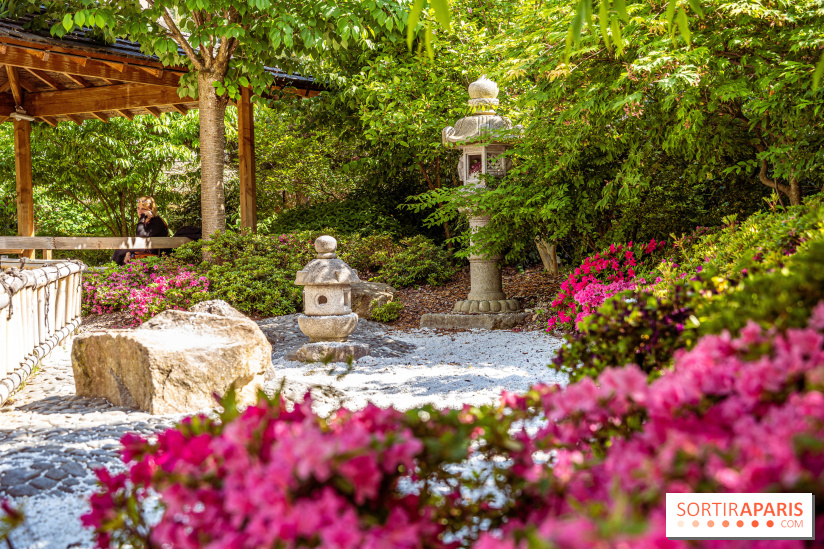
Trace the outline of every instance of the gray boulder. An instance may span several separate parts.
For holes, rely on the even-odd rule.
[[[257,324],[226,305],[225,315],[186,311],[164,311],[135,330],[109,330],[84,334],[75,338],[72,350],[72,360],[77,396],[104,397],[114,405],[140,409],[153,414],[189,413],[218,406],[212,394],[223,395],[232,386],[236,388],[239,405],[246,406],[256,403],[258,390],[262,388],[265,371],[271,364],[271,346]]]
[[[225,317],[247,319],[247,316],[238,311],[226,302],[222,300],[211,300],[198,303],[189,309],[190,312],[201,312]]]
[[[357,313],[360,318],[371,320],[373,310],[377,307],[384,305],[394,300],[396,292],[395,289],[387,284],[372,282],[359,282],[351,285],[352,296],[351,298],[352,302],[351,307],[353,312]]]

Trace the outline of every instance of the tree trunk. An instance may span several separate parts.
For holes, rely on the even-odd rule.
[[[551,244],[541,238],[536,238],[535,241],[539,253],[545,270],[554,275],[558,275],[559,273],[557,261],[556,244]]]
[[[199,72],[198,77],[201,171],[201,201],[203,238],[208,238],[218,231],[226,230],[224,175],[224,159],[225,139],[224,118],[227,100],[217,96],[213,83],[219,80],[205,72]]]
[[[800,184],[799,178],[793,175],[790,180],[790,191],[789,196],[791,205],[801,205],[802,203],[801,185]]]

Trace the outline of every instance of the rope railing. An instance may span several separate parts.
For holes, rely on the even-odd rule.
[[[82,262],[70,260],[22,260],[0,260],[0,406],[30,376],[33,368],[59,344],[79,327],[81,320],[82,274],[86,267]]]

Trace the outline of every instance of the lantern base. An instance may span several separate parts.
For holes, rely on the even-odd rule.
[[[353,361],[368,355],[370,351],[369,345],[350,342],[318,342],[316,343],[309,343],[286,354],[285,359],[290,361],[311,362],[348,362],[351,357]]]
[[[433,314],[423,314],[420,321],[420,328],[441,329],[483,329],[487,330],[500,329],[511,329],[520,324],[532,316],[531,313],[519,312],[507,312],[509,313],[486,314],[457,314],[453,313]]]
[[[453,313],[486,314],[509,313],[513,313],[520,310],[519,302],[515,299],[485,300],[474,300],[469,299],[458,301],[453,308]]]

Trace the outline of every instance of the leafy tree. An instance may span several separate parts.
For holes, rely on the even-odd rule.
[[[722,1],[702,2],[703,18],[694,21],[687,40],[668,26],[666,2],[628,4],[628,21],[622,28],[622,48],[608,48],[598,35],[584,33],[567,60],[564,45],[576,9],[562,0],[529,3],[490,46],[489,54],[501,60],[493,76],[522,88],[515,105],[524,112],[525,137],[511,153],[517,164],[508,178],[492,183],[485,193],[466,194],[464,189],[446,190],[424,196],[424,205],[445,204],[431,223],[456,215],[459,208],[477,208],[493,213],[493,223],[477,236],[481,250],[525,249],[533,237],[572,242],[577,252],[598,247],[615,234],[631,240],[637,234],[659,237],[689,229],[689,225],[716,221],[726,213],[749,214],[770,190],[780,191],[784,201],[796,204],[821,185],[823,128],[817,119],[824,101],[822,91],[815,91],[809,75],[819,56],[822,3],[818,0],[770,5]]]
[[[311,59],[335,62],[369,48],[376,33],[383,29],[403,28],[407,17],[404,4],[388,0],[296,2],[281,0],[83,0],[52,0],[41,14],[42,0],[27,0],[12,4],[9,14],[18,15],[25,11],[40,14],[39,20],[58,17],[60,21],[51,28],[60,37],[78,27],[100,27],[108,38],[127,37],[140,42],[144,53],[155,55],[167,66],[186,66],[191,70],[181,81],[181,94],[199,98],[203,232],[207,236],[225,227],[224,170],[224,114],[230,99],[238,99],[240,87],[251,87],[256,94],[266,95],[274,79],[264,68],[268,65],[291,71],[305,65]]]
[[[179,201],[179,195],[173,188],[178,175],[196,161],[197,155],[193,145],[198,133],[197,118],[191,115],[166,115],[159,119],[148,116],[139,116],[132,121],[116,118],[107,122],[87,121],[81,126],[65,122],[54,128],[41,124],[34,125],[32,144],[34,190],[38,206],[36,216],[38,230],[54,235],[104,234],[126,236],[131,235],[137,219],[135,208],[136,198],[141,195],[153,195],[163,211],[170,203]],[[15,187],[13,154],[2,155],[4,165],[0,185],[13,200]],[[13,151],[13,137],[10,131],[0,134],[0,148]]]

